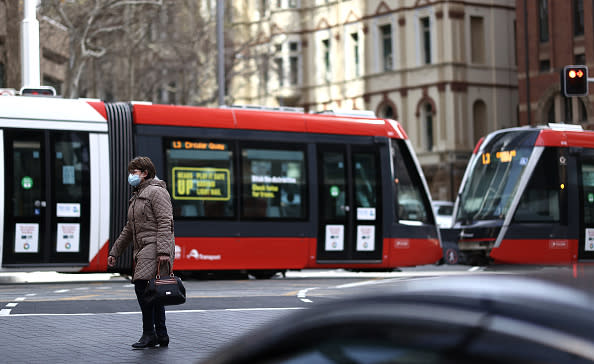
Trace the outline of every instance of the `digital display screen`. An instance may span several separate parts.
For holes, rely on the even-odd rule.
[[[230,199],[230,170],[221,168],[199,167],[175,167],[172,169],[173,183],[173,198],[179,200],[221,200],[225,201]]]
[[[213,150],[222,151],[226,150],[226,145],[221,143],[205,142],[199,142],[188,140],[172,140],[171,145],[172,149],[191,150]]]
[[[509,151],[500,151],[495,153],[495,161],[499,161],[501,163],[508,163],[512,161],[516,155],[517,155],[516,150],[511,150]],[[481,155],[482,165],[487,165],[491,163],[492,159],[492,153],[486,152]]]

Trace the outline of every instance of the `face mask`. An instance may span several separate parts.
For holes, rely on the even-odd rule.
[[[131,186],[135,187],[139,185],[141,181],[140,176],[139,176],[136,174],[129,174],[128,178],[128,182]]]

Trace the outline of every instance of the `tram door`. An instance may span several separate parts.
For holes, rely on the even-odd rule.
[[[83,265],[88,262],[89,248],[90,187],[89,166],[89,141],[87,133],[60,131],[37,131],[4,129],[4,205],[3,266]]]
[[[578,255],[579,259],[594,259],[594,153],[590,152],[584,151],[582,155],[580,174],[580,179],[579,183],[581,187],[580,196],[582,216],[580,233]]]
[[[319,146],[318,162],[320,167],[319,176],[319,200],[320,225],[317,246],[317,263],[333,263],[337,262],[362,263],[381,262],[382,254],[381,205],[381,199],[379,195],[381,188],[378,152],[374,146],[333,145]]]

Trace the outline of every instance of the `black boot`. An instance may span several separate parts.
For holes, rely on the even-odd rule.
[[[157,343],[158,343],[160,347],[164,347],[168,346],[169,342],[169,337],[166,333],[164,336],[157,335]]]
[[[137,349],[140,348],[155,347],[157,343],[157,337],[154,333],[150,334],[146,334],[144,332],[140,339],[136,343],[132,344],[132,347]]]

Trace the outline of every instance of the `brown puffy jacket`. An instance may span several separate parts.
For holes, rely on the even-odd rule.
[[[109,254],[118,258],[132,241],[135,266],[133,280],[148,280],[155,277],[157,270],[157,255],[169,255],[172,265],[175,253],[175,245],[174,240],[172,207],[170,196],[166,188],[165,182],[157,179],[147,179],[134,189],[129,205],[126,225],[115,242]],[[159,273],[163,276],[170,274],[167,265],[162,265]]]

